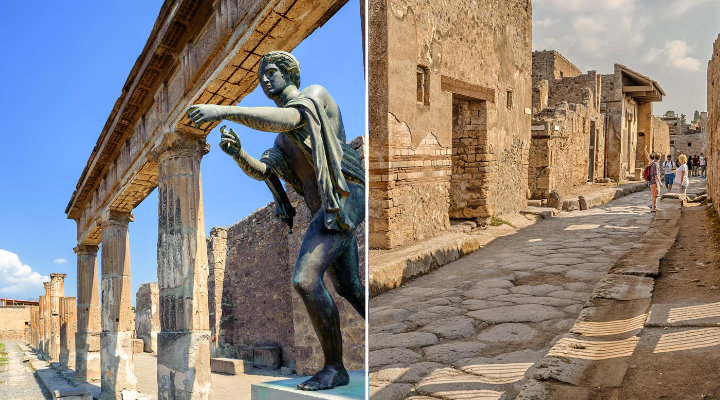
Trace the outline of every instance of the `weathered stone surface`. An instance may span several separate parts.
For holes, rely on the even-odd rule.
[[[255,346],[253,349],[253,361],[252,363],[254,367],[264,369],[279,369],[282,361],[282,349],[278,346],[273,346],[268,345],[264,346]]]
[[[487,347],[485,344],[474,341],[459,342],[454,342],[427,347],[422,350],[426,360],[443,363],[447,364],[459,359],[474,357],[481,353],[483,349]]]
[[[388,333],[384,333],[373,335],[371,335],[370,343],[371,341],[370,349],[372,350],[395,347],[406,348],[415,348],[427,346],[435,344],[439,341],[435,334],[426,332],[410,332],[408,333],[398,333],[394,334]]]
[[[222,373],[232,375],[236,375],[248,372],[252,369],[252,364],[247,362],[243,360],[224,358],[211,358],[210,363],[212,373],[213,372]]]
[[[634,300],[651,298],[654,282],[652,278],[627,275],[608,274],[597,285],[592,297],[619,300]]]
[[[429,323],[422,328],[423,330],[434,333],[441,337],[448,339],[456,339],[468,337],[476,333],[473,323],[473,319],[467,317],[459,316],[439,320]]]
[[[137,338],[142,339],[145,352],[157,353],[157,334],[160,330],[159,305],[159,290],[156,282],[141,284],[136,295],[136,307],[135,330]]]
[[[505,323],[493,326],[486,329],[476,336],[477,340],[485,342],[499,342],[526,341],[531,339],[537,335],[537,331],[526,324],[514,323]]]
[[[538,322],[562,316],[562,312],[558,311],[553,307],[535,304],[522,304],[520,305],[508,306],[491,309],[474,311],[467,314],[472,317],[481,320],[491,323],[524,322]]]
[[[386,349],[371,351],[369,355],[370,357],[370,368],[387,365],[396,364],[400,364],[417,363],[422,361],[422,357],[417,353],[409,349],[401,348],[390,348]]]

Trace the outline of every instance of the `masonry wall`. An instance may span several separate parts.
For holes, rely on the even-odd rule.
[[[675,156],[682,154],[688,156],[704,154],[709,154],[708,145],[706,142],[707,138],[701,133],[694,134],[685,134],[668,136],[672,142],[675,150]]]
[[[720,174],[717,167],[720,160],[720,34],[714,44],[713,55],[709,63],[707,72],[708,80],[707,88],[708,98],[707,102],[708,108],[707,130],[708,134],[707,152],[709,158],[707,171],[707,180],[708,192],[712,198],[715,209],[720,213]]]
[[[546,198],[551,190],[557,190],[562,197],[570,194],[575,188],[586,184],[589,179],[590,143],[591,136],[590,132],[593,124],[596,132],[594,146],[603,141],[602,130],[599,113],[594,109],[581,104],[560,103],[556,108],[549,108],[538,114],[533,121],[532,133],[533,137],[530,152],[530,163],[528,171],[528,181],[531,198],[538,199]],[[596,148],[595,162],[602,158],[602,148]],[[595,165],[593,172],[596,178],[598,172],[602,170],[603,165]]]
[[[27,340],[30,338],[26,338],[26,328],[30,325],[31,315],[31,306],[0,306],[0,339],[14,339]]]
[[[545,79],[548,80],[560,79],[566,77],[573,77],[582,74],[582,71],[574,65],[559,53],[553,50],[547,51],[534,51],[532,54],[532,77],[534,81]]]
[[[651,148],[654,152],[658,152],[665,156],[670,155],[670,142],[669,125],[659,118],[653,116],[651,119],[652,129],[652,135],[653,139]]]
[[[485,215],[512,213],[525,207],[527,182],[525,178],[530,137],[531,107],[531,24],[532,6],[529,0],[488,0],[448,7],[443,3],[423,0],[390,0],[369,3],[369,24],[374,27],[369,33],[369,88],[372,107],[369,111],[370,133],[370,160],[369,245],[374,248],[395,248],[433,235],[449,227],[453,144],[453,98],[487,102],[487,146],[464,148],[488,163],[485,178],[488,195],[483,206]],[[423,101],[419,101],[419,82],[424,82]]]

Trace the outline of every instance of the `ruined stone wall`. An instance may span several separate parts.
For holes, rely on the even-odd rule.
[[[546,198],[551,190],[556,190],[563,196],[572,192],[574,188],[586,184],[589,178],[590,144],[590,131],[594,119],[596,132],[600,129],[600,115],[596,110],[581,104],[560,103],[557,108],[549,108],[540,113],[534,118],[532,132],[533,136],[529,159],[528,180],[531,198],[538,199]],[[595,143],[602,141],[602,135],[595,134]],[[595,166],[595,172],[603,166]],[[596,152],[595,160],[599,159]]]
[[[583,74],[572,77],[567,77],[560,79],[549,80],[548,99],[548,106],[553,107],[559,103],[564,101],[569,103],[582,104],[589,101],[588,107],[599,110],[600,106],[601,86],[602,77],[594,71],[590,71],[586,74]],[[588,100],[587,96],[582,89],[589,89],[591,96]]]
[[[160,325],[159,302],[159,288],[156,282],[141,284],[136,295],[135,328],[136,338],[143,340],[143,351],[151,353],[157,353],[157,335],[161,329]]]
[[[550,50],[548,51],[534,51],[532,54],[532,74],[533,82],[544,79],[549,80],[554,80],[569,77],[573,77],[582,74],[582,71],[556,51]]]
[[[210,236],[207,240],[207,247],[209,272],[208,287],[209,311],[209,319],[211,335],[210,342],[210,351],[212,356],[216,355],[218,343],[218,333],[220,329],[220,323],[222,315],[222,297],[224,282],[225,267],[227,252],[227,228],[215,227],[211,229]]]
[[[370,100],[374,106],[369,110],[370,124],[370,246],[376,248],[393,248],[433,235],[449,227],[451,158],[453,153],[453,96],[487,103],[487,147],[480,149],[470,149],[487,162],[488,197],[484,206],[487,214],[512,213],[524,207],[527,187],[526,175],[531,117],[531,0],[489,0],[449,7],[442,3],[423,0],[391,0],[369,5],[369,24],[374,27],[369,33],[370,76],[369,81]]]
[[[26,327],[30,325],[31,315],[31,306],[8,305],[10,306],[0,306],[0,339],[12,339],[29,340],[26,336]]]
[[[712,198],[712,202],[716,210],[720,213],[720,174],[718,168],[718,164],[720,161],[720,34],[715,42],[713,55],[709,63],[707,73],[708,78],[707,89],[707,99],[708,111],[707,124],[708,140],[707,147],[708,158],[707,179],[708,193]]]
[[[283,352],[283,367],[295,359],[292,317],[292,306],[290,281],[294,264],[288,264],[288,227],[275,217],[275,205],[272,203],[256,211],[227,230],[227,255],[223,286],[218,355],[235,356],[238,348],[249,347],[257,345],[272,344],[280,346]]]
[[[707,144],[704,135],[700,133],[694,134],[669,135],[669,141],[671,141],[675,151],[675,156],[682,154],[688,156],[704,154],[708,154],[709,153]]]
[[[668,124],[661,119],[653,116],[651,119],[651,123],[652,127],[651,129],[653,138],[651,146],[652,151],[661,153],[665,158],[670,152],[670,139],[669,128]]]

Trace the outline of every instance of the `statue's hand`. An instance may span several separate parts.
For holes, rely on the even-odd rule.
[[[218,121],[223,119],[223,106],[208,104],[197,104],[189,107],[186,113],[196,127],[196,128],[200,128],[203,123]]]
[[[222,126],[220,130],[221,134],[220,148],[229,155],[235,158],[239,152],[241,148],[241,143],[240,139],[236,133],[232,129],[226,130],[226,126]]]

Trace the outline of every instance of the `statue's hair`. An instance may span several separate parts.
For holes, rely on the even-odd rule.
[[[260,61],[260,65],[271,63],[275,63],[296,87],[300,88],[300,68],[299,63],[292,54],[284,51],[271,51],[263,56]]]

